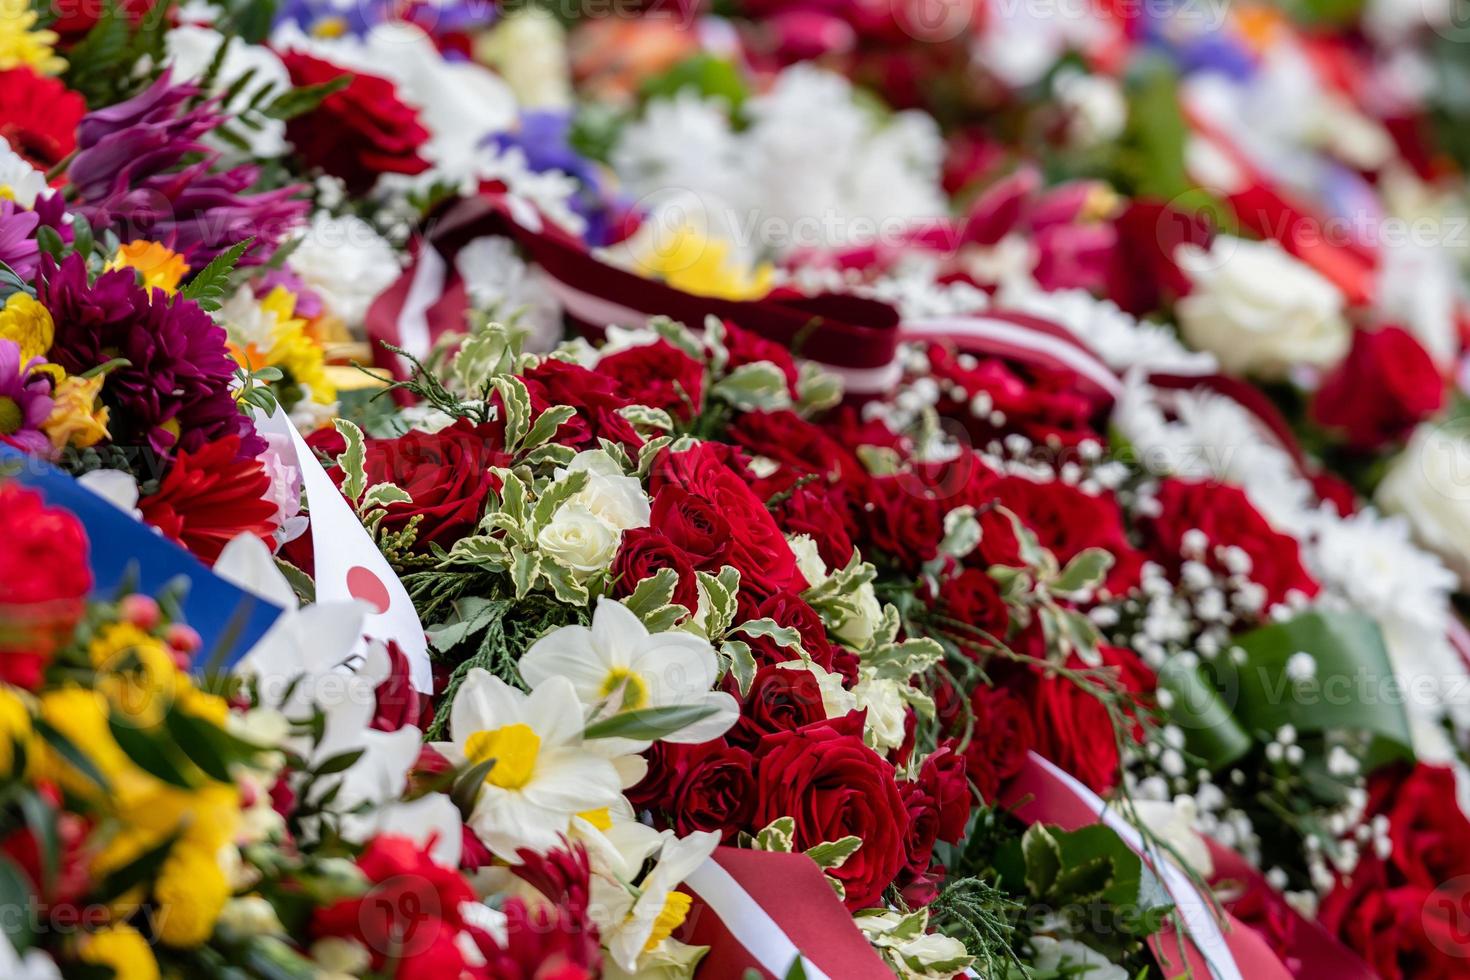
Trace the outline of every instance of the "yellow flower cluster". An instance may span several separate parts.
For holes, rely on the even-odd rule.
[[[0,71],[29,66],[41,74],[54,75],[64,71],[68,63],[54,52],[54,46],[60,37],[53,31],[35,28],[39,17],[27,0],[0,0]]]
[[[285,287],[277,286],[258,303],[261,315],[272,319],[268,340],[263,346],[255,339],[236,338],[232,330],[231,346],[237,362],[252,371],[265,367],[278,367],[310,392],[312,399],[320,404],[330,404],[337,399],[337,390],[326,374],[323,349],[308,332],[306,320],[295,315],[297,296]]]
[[[88,378],[66,375],[59,365],[47,364],[39,368],[53,378],[53,410],[40,426],[57,450],[70,446],[81,448],[89,447],[108,437],[109,410],[98,402],[105,379],[100,375]],[[47,355],[54,341],[55,327],[49,310],[26,292],[17,292],[9,296],[0,310],[0,338],[17,343],[23,363]]]
[[[176,665],[165,643],[137,626],[122,621],[100,627],[86,647],[96,677],[95,690],[71,684],[40,694],[39,715],[85,757],[104,785],[49,746],[39,751],[36,776],[54,781],[103,816],[91,871],[100,878],[167,844],[168,851],[155,882],[139,885],[113,901],[112,908],[119,923],[151,899],[153,932],[166,946],[191,947],[207,942],[231,891],[227,866],[239,820],[240,794],[235,784],[212,779],[177,752],[168,761],[182,778],[168,781],[138,766],[117,740],[128,730],[160,747],[171,744],[163,724],[170,713],[182,714],[202,724],[224,726],[229,710],[224,700],[198,689]],[[158,976],[151,952],[144,959],[127,928],[117,926],[86,938],[77,952],[84,960],[112,965],[120,976]],[[13,732],[5,701],[0,697],[0,729]]]
[[[770,290],[774,274],[770,264],[762,264],[752,269],[743,268],[731,255],[729,243],[720,239],[707,237],[686,223],[671,230],[662,230],[635,252],[635,268],[643,276],[661,279],[676,288],[697,295],[734,300],[755,299],[765,296]]]

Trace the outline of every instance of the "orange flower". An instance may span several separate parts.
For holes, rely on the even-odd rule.
[[[120,247],[108,268],[132,268],[141,273],[144,288],[159,288],[169,294],[174,293],[189,267],[182,256],[157,242],[146,240],[135,240]]]

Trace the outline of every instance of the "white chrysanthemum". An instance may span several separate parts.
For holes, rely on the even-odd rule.
[[[671,189],[683,189],[702,199],[734,205],[746,178],[742,176],[739,148],[723,102],[701,99],[696,92],[685,89],[668,99],[650,101],[642,118],[629,123],[612,153],[612,164],[631,194],[641,199]]]
[[[1137,464],[1150,473],[1200,479],[1212,478],[1241,487],[1264,516],[1276,527],[1289,527],[1308,505],[1312,490],[1297,473],[1292,459],[1250,413],[1237,402],[1205,390],[1163,392],[1148,384],[1136,371],[1126,377],[1111,420],[1136,453]]]
[[[455,764],[478,765],[491,762],[468,822],[482,841],[500,858],[514,862],[519,848],[545,852],[555,847],[568,832],[575,814],[613,805],[621,797],[619,776],[611,761],[588,750],[583,744],[584,710],[570,681],[563,677],[547,677],[527,695],[480,668],[473,668],[456,694],[449,719],[452,742],[435,744]]]
[[[350,328],[360,326],[376,296],[397,278],[400,272],[398,259],[391,245],[366,222],[352,215],[336,217],[323,211],[314,215],[299,244],[287,259],[288,266],[309,287],[320,296],[329,313],[339,318]]]
[[[45,192],[48,186],[44,174],[37,170],[26,160],[14,152],[4,138],[0,136],[0,192],[22,206],[28,208],[33,207],[38,196]]]
[[[239,105],[259,97],[261,105],[268,105],[273,98],[290,90],[292,86],[289,72],[276,54],[267,46],[247,43],[237,36],[228,37],[209,27],[186,23],[165,34],[165,64],[172,69],[172,80],[177,83],[200,81],[216,57],[222,44],[226,45],[224,57],[213,79],[209,94],[220,95],[249,74],[250,78],[237,97]],[[286,153],[285,121],[260,116],[260,128],[241,126],[235,130],[248,141],[252,156],[273,157]]]
[[[1134,367],[1142,367],[1152,371],[1191,374],[1215,373],[1219,363],[1211,353],[1190,351],[1167,327],[1138,320],[1109,300],[1099,299],[1083,290],[1072,289],[1044,292],[1032,283],[1013,283],[999,291],[998,306],[1047,319],[1065,327],[1091,348],[1115,371],[1122,372]]]
[[[650,634],[638,617],[621,603],[605,598],[598,600],[591,628],[573,624],[554,631],[538,640],[519,662],[520,675],[533,687],[557,677],[568,680],[584,703],[593,706],[595,715],[608,716],[625,711],[699,704],[712,710],[708,716],[664,737],[668,742],[701,743],[724,734],[739,717],[738,705],[729,694],[711,690],[720,675],[716,654],[706,639],[681,630]]]

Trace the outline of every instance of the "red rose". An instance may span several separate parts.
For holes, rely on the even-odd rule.
[[[937,405],[946,417],[962,425],[975,445],[984,445],[1013,432],[1037,442],[1057,440],[1063,445],[1074,445],[1084,438],[1097,438],[1096,427],[1091,423],[1099,405],[1080,391],[1075,374],[1067,370],[1049,370],[1014,363],[998,358],[983,358],[973,364],[945,345],[932,344],[927,352],[935,382],[955,393]],[[973,411],[976,404],[988,406],[983,414]]]
[[[926,785],[920,782],[909,781],[900,784],[900,794],[906,810],[908,828],[904,843],[905,859],[903,871],[905,879],[922,875],[929,869],[940,826],[940,815],[938,803]]]
[[[625,793],[631,804],[638,810],[649,810],[660,814],[668,804],[674,787],[687,770],[689,758],[685,747],[664,741],[656,741],[644,754],[648,767],[642,779]]]
[[[524,372],[522,378],[531,396],[533,410],[538,413],[555,405],[567,405],[577,409],[577,413],[558,428],[555,441],[579,449],[598,448],[600,438],[606,438],[635,450],[644,443],[629,421],[617,411],[630,403],[616,391],[613,380],[573,363],[549,357],[540,364]]]
[[[1351,880],[1342,884],[1324,899],[1318,917],[1322,925],[1368,963],[1382,980],[1456,980],[1465,976],[1465,935],[1470,898],[1463,879],[1440,889],[1410,884],[1392,887],[1384,864],[1370,859],[1359,865]]]
[[[1115,595],[1126,592],[1138,582],[1144,557],[1129,543],[1119,507],[1111,495],[1095,495],[1059,480],[1036,482],[1017,476],[1002,476],[988,485],[989,498],[1015,514],[1037,537],[1041,545],[1051,551],[1063,565],[1088,548],[1102,548],[1115,557],[1104,584]],[[1020,565],[1019,545],[1009,518],[992,508],[981,513],[982,539],[977,554],[988,564]]]
[[[753,824],[760,828],[785,815],[795,819],[795,848],[801,851],[820,843],[857,835],[863,846],[831,874],[845,886],[847,907],[854,910],[874,905],[907,862],[908,813],[896,783],[894,768],[861,741],[860,722],[845,719],[766,736],[758,747],[756,769],[758,798]]]
[[[369,951],[375,971],[393,962],[396,979],[427,975],[458,975],[465,963],[455,947],[455,938],[465,924],[460,912],[461,905],[476,900],[473,891],[458,871],[440,867],[416,843],[404,837],[378,836],[371,841],[356,862],[372,887],[361,897],[341,900],[314,913],[311,932],[317,937],[342,937],[357,940]]]
[[[794,730],[825,720],[826,716],[820,685],[812,671],[799,666],[791,667],[768,665],[759,669],[741,706],[741,718],[726,736],[731,744],[753,750],[765,735]]]
[[[1411,884],[1434,888],[1457,877],[1470,876],[1470,821],[1461,810],[1457,799],[1454,773],[1445,767],[1420,764],[1411,768],[1400,766],[1376,772],[1369,783],[1370,797],[1368,809],[1371,814],[1387,814],[1393,849],[1388,862]]]
[[[664,486],[676,486],[701,499],[739,533],[731,535],[723,559],[741,572],[741,585],[768,595],[784,588],[800,593],[807,584],[798,569],[792,551],[764,504],[736,474],[722,462],[719,450],[706,442],[691,449],[662,455],[656,465],[651,482],[657,508],[657,496]],[[662,527],[677,544],[680,540],[655,518],[654,525]]]
[[[853,556],[854,546],[844,520],[847,509],[840,486],[822,487],[815,484],[808,484],[797,488],[782,501],[777,512],[779,523],[790,534],[805,534],[813,539],[820,555],[829,569],[845,568]]]
[[[660,339],[654,343],[630,347],[604,357],[597,363],[597,373],[613,379],[620,393],[631,403],[666,410],[673,418],[690,421],[700,412],[703,402],[704,366],[665,340]]]
[[[687,748],[688,758],[681,778],[676,782],[668,805],[673,827],[681,836],[700,831],[720,832],[726,841],[738,831],[749,829],[756,796],[752,773],[752,758],[747,750],[716,740]]]
[[[394,84],[386,78],[355,70],[348,85],[328,95],[315,109],[289,120],[286,133],[303,161],[345,181],[349,194],[361,194],[371,189],[380,174],[391,173],[414,175],[427,170],[429,165],[417,152],[430,135],[419,122],[417,111],[399,100]],[[282,52],[281,59],[297,87],[325,84],[350,73],[346,69],[300,51]]]
[[[939,819],[937,834],[938,839],[950,843],[957,843],[963,835],[971,813],[973,798],[968,781],[966,758],[956,753],[957,740],[951,739],[944,742],[923,761],[918,778],[935,801],[938,809]]]
[[[758,495],[768,497],[790,489],[798,479],[815,475],[819,486],[835,483],[853,485],[866,478],[858,462],[824,430],[788,410],[744,413],[732,424],[728,433],[729,440],[753,456],[759,456],[780,464],[778,472],[758,482],[755,488]]]
[[[1114,728],[1108,711],[1098,697],[1073,680],[1051,674],[1040,676],[1032,707],[1037,751],[1066,770],[1102,796],[1107,794],[1117,782],[1120,758]],[[1103,647],[1101,651],[1104,664],[1117,670],[1118,687],[1139,695],[1152,688],[1151,678],[1135,654],[1122,648]],[[1085,665],[1075,655],[1067,665],[1074,670],[1083,669]]]
[[[1209,544],[1206,563],[1223,570],[1214,549],[1231,545],[1241,548],[1251,560],[1250,579],[1265,589],[1267,606],[1281,603],[1292,590],[1311,598],[1320,588],[1303,567],[1297,540],[1272,528],[1239,487],[1171,478],[1162,482],[1158,491],[1159,516],[1145,523],[1151,556],[1168,570],[1177,571],[1181,564],[1184,535],[1193,528],[1203,532]]]
[[[945,580],[940,587],[937,603],[946,616],[964,622],[975,629],[984,631],[1004,642],[1009,628],[1010,614],[994,579],[986,572],[977,568],[967,567],[956,576]]]
[[[737,623],[755,619],[769,618],[779,626],[795,629],[800,635],[802,646],[813,662],[827,670],[833,669],[834,651],[827,637],[825,627],[820,617],[812,607],[792,591],[781,590],[756,603],[752,603],[749,595],[742,589],[739,599]],[[775,664],[797,659],[799,655],[767,637],[740,634],[749,645],[758,664]]]
[[[994,802],[1001,785],[1019,773],[1024,765],[1028,753],[1036,744],[1036,731],[1027,704],[1007,689],[983,686],[975,687],[970,696],[973,725],[965,756],[968,779],[975,783],[985,801]]]
[[[1325,377],[1312,402],[1311,416],[1319,425],[1340,432],[1348,447],[1369,452],[1406,437],[1418,423],[1435,414],[1445,403],[1445,380],[1431,357],[1412,334],[1397,326],[1387,326],[1378,330],[1356,330],[1349,355]]]
[[[934,557],[944,536],[943,520],[949,506],[933,496],[922,482],[905,475],[872,478],[866,484],[867,497],[860,505],[862,509],[861,521],[873,550],[895,561],[903,568],[913,570]]]
[[[659,530],[700,570],[717,572],[721,566],[731,538],[731,526],[714,503],[679,486],[667,485],[657,490],[653,496],[650,524]]]
[[[612,594],[620,598],[630,595],[640,582],[666,567],[675,571],[677,579],[673,600],[692,612],[698,609],[698,588],[695,568],[685,553],[673,544],[663,532],[653,526],[628,530],[623,532],[618,552],[612,565],[611,574],[615,584]]]
[[[93,585],[88,559],[89,542],[81,523],[69,511],[46,505],[41,495],[14,482],[0,483],[0,680],[23,688],[35,689],[50,658],[61,645],[68,641],[85,610],[85,600]]]
[[[367,439],[365,468],[368,486],[391,481],[413,497],[410,502],[389,504],[381,527],[395,532],[403,529],[412,519],[419,518],[414,549],[426,552],[431,542],[449,548],[458,540],[472,532],[480,517],[488,493],[497,483],[488,473],[489,467],[508,464],[511,458],[501,450],[501,432],[493,425],[477,425],[465,419],[432,435],[415,429],[395,439]]]
[[[206,444],[195,452],[181,451],[156,492],[140,499],[139,504],[144,520],[203,560],[212,563],[231,540],[242,533],[252,533],[270,544],[277,529],[277,505],[266,497],[271,487],[271,479],[258,459],[239,459],[240,438],[233,435]]]

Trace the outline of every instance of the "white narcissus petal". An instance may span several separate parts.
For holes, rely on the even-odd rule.
[[[535,688],[525,700],[525,721],[538,733],[543,753],[549,748],[580,741],[581,733],[585,727],[583,707],[571,682],[566,677],[553,676]]]
[[[457,693],[451,709],[450,724],[451,733],[456,742],[461,744],[476,732],[520,722],[522,717],[521,701],[524,697],[500,680],[481,668],[472,668]]]
[[[648,631],[634,613],[621,603],[604,598],[599,600],[594,614],[592,628],[593,642],[599,652],[609,663],[619,666],[626,666],[631,663],[648,640]]]
[[[213,570],[216,574],[244,590],[289,610],[296,610],[299,604],[295,593],[275,563],[268,546],[255,534],[242,533],[227,543],[216,560]]]
[[[729,730],[739,719],[740,713],[738,702],[730,695],[724,692],[708,692],[700,703],[715,709],[712,714],[665,737],[663,741],[680,744],[697,744],[709,741],[719,737]]]
[[[592,631],[581,625],[570,625],[553,631],[536,641],[517,664],[521,676],[533,690],[551,677],[562,676],[571,680],[580,697],[588,701],[592,700],[606,677],[610,664],[598,654],[593,642]]]
[[[684,693],[696,693],[709,690],[718,678],[718,668],[713,649],[707,641],[691,634],[674,631],[654,635],[647,640],[634,668],[654,690],[662,694],[665,704],[671,701],[682,702]]]
[[[621,794],[621,781],[616,770],[608,760],[576,748],[543,748],[538,758],[536,775],[519,794],[538,806],[568,814],[610,806]]]

